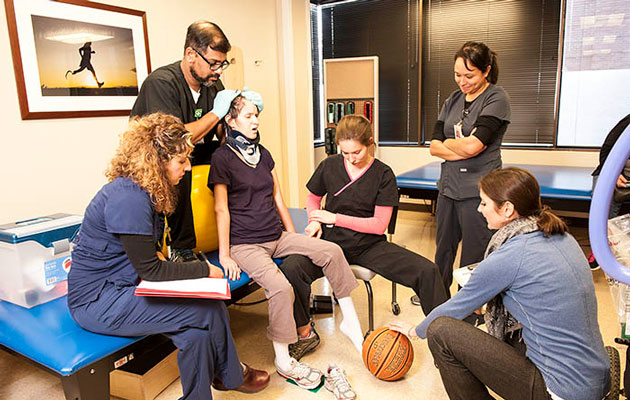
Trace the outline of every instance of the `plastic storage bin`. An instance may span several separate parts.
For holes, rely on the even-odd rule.
[[[71,265],[70,244],[80,227],[82,216],[63,214],[56,214],[4,225],[0,225],[0,299],[28,308],[35,306],[62,296],[67,293],[67,275]]]

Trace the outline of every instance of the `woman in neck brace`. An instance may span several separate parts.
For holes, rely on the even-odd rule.
[[[322,268],[324,274],[329,280],[337,298],[344,318],[340,325],[340,330],[349,337],[357,351],[361,351],[363,336],[350,294],[358,284],[345,259],[341,248],[335,244],[296,233],[281,193],[273,159],[269,151],[259,142],[258,115],[260,111],[250,99],[239,95],[234,99],[230,111],[225,117],[226,141],[213,155],[208,185],[214,191],[219,243],[219,258],[228,278],[234,280],[239,278],[242,269],[264,289],[269,302],[269,323],[267,336],[273,343],[277,371],[282,376],[293,381],[302,388],[311,389],[320,385],[322,372],[290,357],[287,345],[297,341],[296,326],[293,314],[293,288],[272,260],[294,254],[305,255],[316,265]]]

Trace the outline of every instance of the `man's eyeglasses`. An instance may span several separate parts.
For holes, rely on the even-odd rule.
[[[223,71],[229,67],[230,63],[229,61],[225,60],[221,62],[222,61],[211,61],[209,60],[205,57],[197,50],[193,48],[193,49],[209,66],[210,70],[215,71],[215,72],[220,69]]]

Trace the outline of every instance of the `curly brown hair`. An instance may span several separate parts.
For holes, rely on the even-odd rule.
[[[159,112],[141,117],[134,117],[130,120],[128,129],[120,135],[120,144],[105,174],[110,182],[120,176],[131,179],[149,194],[156,211],[165,214],[171,214],[175,209],[177,200],[174,185],[169,182],[165,167],[168,161],[173,157],[183,155],[187,157],[191,154],[193,147],[191,140],[192,133],[188,132],[182,122],[174,116]]]

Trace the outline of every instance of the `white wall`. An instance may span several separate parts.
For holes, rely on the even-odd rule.
[[[325,156],[323,146],[312,151],[312,137],[310,73],[310,27],[308,21],[308,0],[244,0],[232,1],[210,0],[182,0],[177,2],[164,0],[101,0],[105,3],[146,11],[152,69],[179,59],[182,53],[186,27],[195,20],[206,19],[218,23],[226,33],[232,44],[241,48],[244,55],[245,84],[264,95],[265,109],[261,116],[261,140],[274,156],[285,196],[291,206],[303,205],[305,195],[304,186],[314,166]],[[7,61],[0,66],[0,74],[5,77],[0,83],[0,91],[3,95],[3,128],[0,132],[2,151],[0,162],[2,189],[0,197],[0,224],[57,212],[82,213],[90,199],[105,182],[103,173],[117,145],[118,135],[126,126],[127,117],[56,119],[21,121],[11,58],[11,53],[5,17],[0,19],[0,54]],[[503,150],[504,162],[565,165],[596,166],[598,154],[594,151],[559,151]],[[401,173],[439,159],[430,156],[426,147],[381,147],[381,159],[393,167],[395,173]],[[290,152],[298,152],[297,164],[291,162]],[[282,23],[290,20],[292,29],[283,31]],[[293,60],[290,71],[285,64],[287,58]]]
[[[0,17],[0,54],[6,61],[0,65],[0,74],[5,77],[0,83],[0,91],[3,95],[3,128],[0,132],[0,141],[3,150],[0,159],[1,180],[3,188],[0,198],[0,224],[57,212],[82,213],[89,201],[100,187],[106,182],[103,173],[117,146],[117,136],[126,126],[127,117],[88,118],[21,121],[13,70],[6,20]],[[283,3],[272,0],[246,0],[232,1],[210,0],[181,0],[176,2],[164,0],[102,0],[103,3],[146,11],[152,69],[181,58],[187,25],[196,20],[206,19],[217,23],[224,31],[232,44],[243,49],[245,70],[245,84],[264,95],[265,109],[261,116],[261,128],[262,142],[272,153],[276,159],[282,160],[286,133],[281,125],[281,108],[280,81],[285,78],[279,73],[279,62],[284,50],[278,48],[280,27],[277,23],[278,7],[283,7]],[[303,43],[305,30],[300,18],[308,4],[306,0],[292,0],[297,15],[296,28],[302,31],[294,46],[310,46],[310,42]],[[293,189],[287,188],[287,166],[280,161],[277,168],[286,193]],[[297,68],[303,68],[303,61],[297,61]],[[254,60],[260,60],[259,66],[254,66]],[[306,178],[300,177],[301,185]]]

